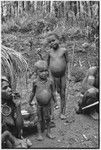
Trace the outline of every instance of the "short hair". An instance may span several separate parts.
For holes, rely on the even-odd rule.
[[[6,76],[2,76],[1,79],[1,81],[4,81],[9,82],[8,78]]]
[[[58,35],[55,33],[50,33],[48,36],[47,41],[48,39],[48,43],[51,42],[52,38],[51,39],[52,36],[56,38],[58,40],[60,40]]]
[[[48,68],[47,62],[43,60],[40,60],[38,61],[34,64],[35,70],[35,71],[46,68],[47,70]]]

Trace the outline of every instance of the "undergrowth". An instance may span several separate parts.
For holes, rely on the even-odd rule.
[[[68,51],[70,50],[70,56],[72,59],[73,46],[73,42],[78,40],[79,46],[81,46],[80,41],[91,43],[95,43],[95,38],[93,38],[99,36],[97,34],[99,33],[96,33],[98,25],[94,23],[95,22],[89,20],[89,24],[86,24],[82,18],[80,21],[80,17],[77,23],[75,21],[73,25],[72,25],[64,18],[59,19],[52,14],[48,14],[44,16],[42,13],[36,14],[38,13],[32,14],[24,13],[15,18],[11,18],[2,24],[2,44],[6,46],[14,48],[16,51],[20,51],[24,56],[26,56],[29,63],[29,67],[33,72],[33,67],[35,62],[38,58],[37,53],[36,53],[38,48],[41,48],[43,54],[46,55],[48,48],[47,42],[47,38],[48,34],[53,33],[54,33],[58,34],[60,41],[61,44],[64,44]],[[78,66],[73,68],[70,75],[75,77],[75,82],[79,82],[80,81],[84,78],[85,74],[85,70]],[[70,49],[67,43],[72,43],[70,47]],[[98,45],[99,41],[99,37],[98,37],[97,44],[97,47]],[[75,56],[75,52],[80,48],[76,48],[74,54]],[[89,50],[93,48],[91,47],[90,46]],[[98,48],[99,47],[95,48],[98,49]]]

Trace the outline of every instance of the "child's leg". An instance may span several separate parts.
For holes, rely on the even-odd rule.
[[[55,119],[54,118],[54,101],[55,100],[51,99],[51,120]],[[56,86],[56,82],[55,78],[51,75],[51,77],[54,82],[55,91],[56,89],[57,91]]]
[[[60,90],[61,104],[61,114],[60,118],[62,119],[66,119],[65,113],[66,107],[66,100],[65,96],[66,84],[66,77],[64,75],[61,79],[60,86]]]
[[[47,137],[51,139],[54,139],[56,137],[52,135],[51,132],[50,123],[50,119],[47,119],[46,123],[47,121]]]
[[[51,116],[50,110],[51,108],[51,102],[45,109],[45,116],[47,127],[47,137],[52,139],[56,137],[52,136],[51,131],[50,125],[51,119],[50,115]]]
[[[57,96],[57,92],[60,93],[59,90],[59,79],[54,77],[53,76],[54,84],[54,85],[56,93],[55,92],[56,96]],[[57,104],[54,105],[54,100],[52,98],[51,103],[51,120],[55,119],[54,118],[54,106],[56,108],[57,107],[58,108]],[[56,100],[57,102],[57,99]],[[56,98],[57,98],[57,97],[56,97]]]
[[[45,125],[45,120],[43,115],[43,111],[42,109],[41,116],[42,117],[41,126],[42,132],[44,132],[46,126]]]
[[[38,120],[37,124],[38,136],[37,140],[41,140],[39,141],[43,140],[41,129],[42,114],[41,115],[42,111],[42,107],[38,105],[37,108]]]
[[[51,120],[55,119],[54,118],[54,102],[52,98],[51,103]]]
[[[41,141],[42,140],[43,140],[41,129],[41,123],[39,121],[37,124],[38,135],[37,140]]]

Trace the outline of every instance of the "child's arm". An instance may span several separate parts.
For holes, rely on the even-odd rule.
[[[30,95],[29,102],[30,106],[31,104],[31,103],[35,95],[36,89],[36,83],[35,85],[36,82],[34,80],[33,84],[32,91]]]
[[[39,48],[37,51],[37,53],[42,61],[43,59],[44,61],[41,51],[43,51]]]
[[[69,59],[68,52],[66,49],[64,55],[66,62],[67,66],[68,78],[69,80],[70,78],[70,63]]]
[[[49,72],[50,77],[51,76],[51,72],[49,67],[50,63],[50,54],[48,52],[48,56],[47,63],[49,70],[48,68]]]
[[[49,67],[50,61],[50,54],[48,54],[47,64]]]
[[[70,62],[69,61],[68,55],[68,51],[64,48],[64,55],[66,63]]]
[[[56,91],[53,80],[51,80],[51,85],[52,97],[55,104],[57,102],[56,95]]]

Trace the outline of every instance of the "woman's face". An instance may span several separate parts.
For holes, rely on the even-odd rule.
[[[8,82],[7,81],[3,81],[1,85],[2,93],[2,98],[5,99],[9,100],[12,96],[12,91],[10,87]]]

